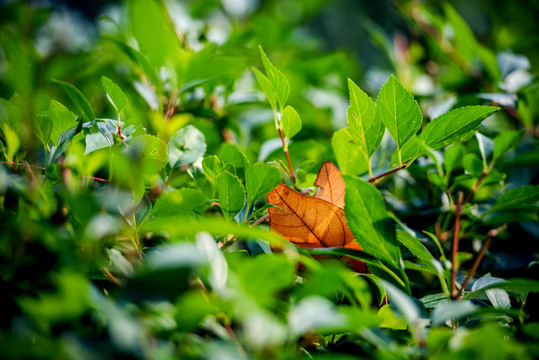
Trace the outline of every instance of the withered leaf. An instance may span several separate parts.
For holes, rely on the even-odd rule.
[[[339,170],[330,162],[326,162],[322,167],[315,183],[322,189],[313,197],[302,195],[284,184],[280,184],[267,195],[268,202],[277,207],[268,209],[270,220],[270,228],[283,236],[284,238],[302,248],[338,247],[357,250],[362,250],[361,246],[356,242],[354,236],[347,225],[344,210],[344,182],[340,176]],[[345,259],[356,272],[367,272],[366,264],[350,258]],[[341,207],[325,199],[337,202]]]
[[[341,177],[341,173],[335,165],[329,161],[327,161],[322,164],[314,185],[319,187],[313,197],[325,200],[343,209],[344,209],[345,200],[345,184],[343,178]]]

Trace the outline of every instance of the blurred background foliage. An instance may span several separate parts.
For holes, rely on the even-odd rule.
[[[539,46],[539,1],[411,1],[296,0],[102,1],[4,1],[0,6],[0,111],[2,164],[0,168],[0,292],[7,295],[0,318],[0,350],[4,358],[273,358],[357,356],[379,358],[422,356],[477,358],[538,357],[536,294],[513,299],[514,313],[476,315],[469,323],[481,325],[454,331],[447,327],[433,328],[427,335],[411,330],[391,310],[379,312],[370,306],[382,300],[374,283],[335,267],[323,268],[312,262],[305,267],[310,281],[300,286],[290,254],[248,256],[271,251],[260,239],[272,240],[263,229],[222,228],[222,222],[192,223],[186,220],[220,213],[212,203],[217,195],[213,184],[192,163],[203,155],[217,155],[241,173],[249,163],[285,161],[271,111],[251,69],[261,67],[259,44],[290,81],[289,103],[299,112],[304,126],[290,144],[290,153],[301,187],[310,188],[323,161],[335,161],[330,139],[335,131],[346,126],[349,78],[374,97],[391,73],[416,96],[426,122],[451,109],[467,105],[497,105],[503,109],[481,124],[479,135],[462,144],[463,152],[482,162],[489,139],[509,129],[526,131],[514,149],[497,161],[496,172],[502,175],[479,189],[473,200],[485,207],[508,188],[538,183]],[[428,231],[447,241],[451,233],[450,210],[431,160],[419,159],[416,165],[379,185],[388,206],[411,229]],[[522,210],[493,243],[480,271],[495,276],[533,278],[537,268],[538,223],[536,205]],[[470,216],[459,259],[464,263],[476,254],[489,227]],[[439,291],[435,275],[411,271],[412,292],[417,298]],[[127,105],[119,112],[108,100],[100,78],[109,77],[126,94]],[[372,165],[377,173],[386,171],[395,146],[386,135]],[[448,174],[457,189],[469,193],[475,183],[460,164]],[[215,239],[225,243],[227,233],[237,233],[245,242],[223,255],[215,245]],[[489,316],[502,323],[507,317],[520,325],[516,328],[480,322]],[[180,151],[178,162],[169,163],[166,145],[174,143]],[[129,147],[119,148],[118,119]],[[67,139],[63,132],[79,124],[83,127]],[[86,104],[66,83],[74,85],[89,100]],[[142,263],[139,244],[150,253]],[[447,252],[450,240],[442,243]]]

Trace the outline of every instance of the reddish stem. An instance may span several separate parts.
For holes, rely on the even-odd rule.
[[[463,193],[459,191],[459,196],[456,209],[456,215],[454,235],[453,241],[452,254],[452,297],[455,298],[459,295],[456,288],[456,278],[457,256],[459,244],[460,228],[460,222],[462,207],[463,197]]]
[[[462,285],[462,286],[457,295],[457,299],[459,299],[469,282],[473,277],[477,271],[480,264],[484,257],[484,256],[490,245],[493,237],[497,236],[498,232],[497,228],[492,230],[487,233],[487,239],[484,243],[474,263],[472,268],[466,278]]]
[[[296,181],[296,180],[293,168],[291,162],[291,161],[284,137],[283,133],[281,128],[277,129],[279,130],[280,136],[283,144],[283,148],[287,158],[288,163],[291,176],[292,180],[295,185]]]
[[[115,277],[104,267],[102,267],[102,269],[106,277],[112,282],[116,285],[120,287],[122,287],[122,285],[120,281]]]
[[[484,170],[481,176],[476,183],[470,193],[467,197],[463,204],[465,204],[469,202],[477,190],[488,173],[488,169]]]
[[[407,164],[405,163],[400,166],[384,173],[373,177],[368,180],[368,182],[374,182],[379,179],[386,176],[401,170],[406,168],[407,166]]]
[[[258,219],[252,224],[253,226],[258,225],[268,220],[269,218],[269,214],[266,214],[264,215]]]

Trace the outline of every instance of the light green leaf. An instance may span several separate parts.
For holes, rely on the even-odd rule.
[[[458,301],[447,303],[447,302],[439,304],[433,311],[432,314],[431,325],[432,327],[440,325],[451,319],[459,319],[464,317],[472,313],[478,309],[478,308],[469,301]]]
[[[284,110],[281,117],[282,128],[285,135],[287,139],[291,139],[294,136],[301,130],[302,124],[301,119],[299,115],[291,106],[287,106]]]
[[[388,328],[396,330],[404,330],[408,327],[405,319],[397,316],[392,312],[390,306],[387,304],[382,307],[378,312],[377,316],[380,321],[380,327],[384,328]]]
[[[245,190],[238,177],[228,172],[222,172],[217,178],[217,188],[220,206],[223,214],[226,220],[231,221],[238,212],[243,208],[245,201]]]
[[[79,107],[87,121],[93,121],[95,118],[92,108],[90,104],[84,95],[74,86],[68,83],[62,81],[56,80],[52,80],[56,83],[60,85],[60,86],[66,93],[75,104],[75,105]]]
[[[167,146],[159,137],[149,135],[145,135],[141,137],[144,141],[143,158],[142,162],[145,175],[149,176],[156,173],[162,169],[166,165],[167,161]]]
[[[277,107],[277,100],[275,92],[268,78],[258,70],[257,69],[253,67],[253,71],[258,82],[266,96],[270,105],[275,112],[278,110]]]
[[[528,185],[508,190],[497,199],[491,209],[487,210],[487,214],[498,211],[523,210],[527,209],[530,210],[537,210],[539,206],[539,185]]]
[[[244,179],[245,170],[249,168],[250,166],[249,160],[247,158],[240,150],[237,145],[226,142],[220,146],[217,154],[218,158],[225,164],[230,164],[234,168],[237,175],[240,179]]]
[[[519,142],[525,131],[526,130],[516,130],[514,131],[505,131],[496,136],[494,140],[493,161],[497,160],[500,156],[513,147]]]
[[[350,106],[347,113],[347,121],[353,133],[360,152],[368,159],[373,154],[380,144],[384,133],[384,126],[380,114],[376,109],[375,105],[371,98],[364,92],[349,78],[348,83],[350,98]]]
[[[270,61],[260,46],[260,52],[261,56],[266,72],[268,78],[275,92],[279,105],[280,109],[283,109],[286,104],[288,98],[289,92],[289,83],[287,79],[280,70],[277,69]]]
[[[169,163],[171,167],[176,168],[183,165],[193,163],[199,158],[203,156],[206,150],[206,145],[204,135],[198,129],[191,125],[188,125],[177,131],[175,135],[170,138],[168,145],[168,151]]]
[[[402,86],[394,76],[391,76],[381,89],[377,101],[377,108],[384,124],[395,141],[398,149],[401,149],[406,142],[418,131],[422,123],[422,115],[419,106],[411,93]]]
[[[77,125],[77,120],[74,114],[60,103],[54,100],[51,100],[48,111],[48,116],[52,123],[51,139],[54,144],[58,144],[58,141],[61,133],[68,129]]]
[[[207,157],[202,160],[202,167],[205,175],[211,183],[215,184],[217,177],[224,169],[224,164],[214,155],[212,155]]]
[[[264,163],[256,163],[246,171],[245,178],[245,182],[249,204],[250,204],[264,196],[282,181],[282,177],[280,171],[274,167]]]
[[[354,138],[351,133],[351,128],[344,128],[334,133],[331,141],[334,154],[340,169],[344,174],[357,175],[361,175],[368,171],[368,159],[360,151],[358,146],[353,142]]]
[[[475,154],[470,153],[472,154],[466,154],[463,159],[462,162],[464,169],[470,173],[473,176],[477,178],[481,176],[483,172],[483,163],[479,157]]]
[[[421,139],[423,143],[435,150],[439,149],[449,144],[469,132],[475,130],[483,120],[500,109],[498,107],[482,106],[468,106],[455,109],[436,118],[426,125],[421,134]]]
[[[107,94],[109,100],[115,108],[118,113],[125,107],[127,103],[127,99],[124,93],[120,87],[107,77],[102,76],[101,81],[104,88]]]

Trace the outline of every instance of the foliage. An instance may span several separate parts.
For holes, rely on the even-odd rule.
[[[10,2],[0,7],[0,291],[7,295],[0,321],[1,358],[193,358],[276,359],[305,358],[538,358],[537,273],[539,186],[538,116],[539,85],[534,73],[539,65],[537,48],[529,36],[538,24],[525,19],[538,8],[533,4],[489,10],[490,2],[481,2],[492,31],[482,31],[459,6],[424,2],[353,2],[341,10],[342,1],[307,1],[250,2],[130,0],[105,7],[93,24],[70,9],[43,6],[40,2]],[[347,49],[344,25],[359,23],[365,39]],[[342,21],[380,9],[401,28],[389,30],[380,15]],[[340,16],[324,31],[320,27],[340,10]],[[372,58],[352,54],[355,48],[369,50]],[[335,39],[338,50],[323,49]],[[342,29],[332,40],[331,29]],[[342,175],[327,162],[337,163]]]

